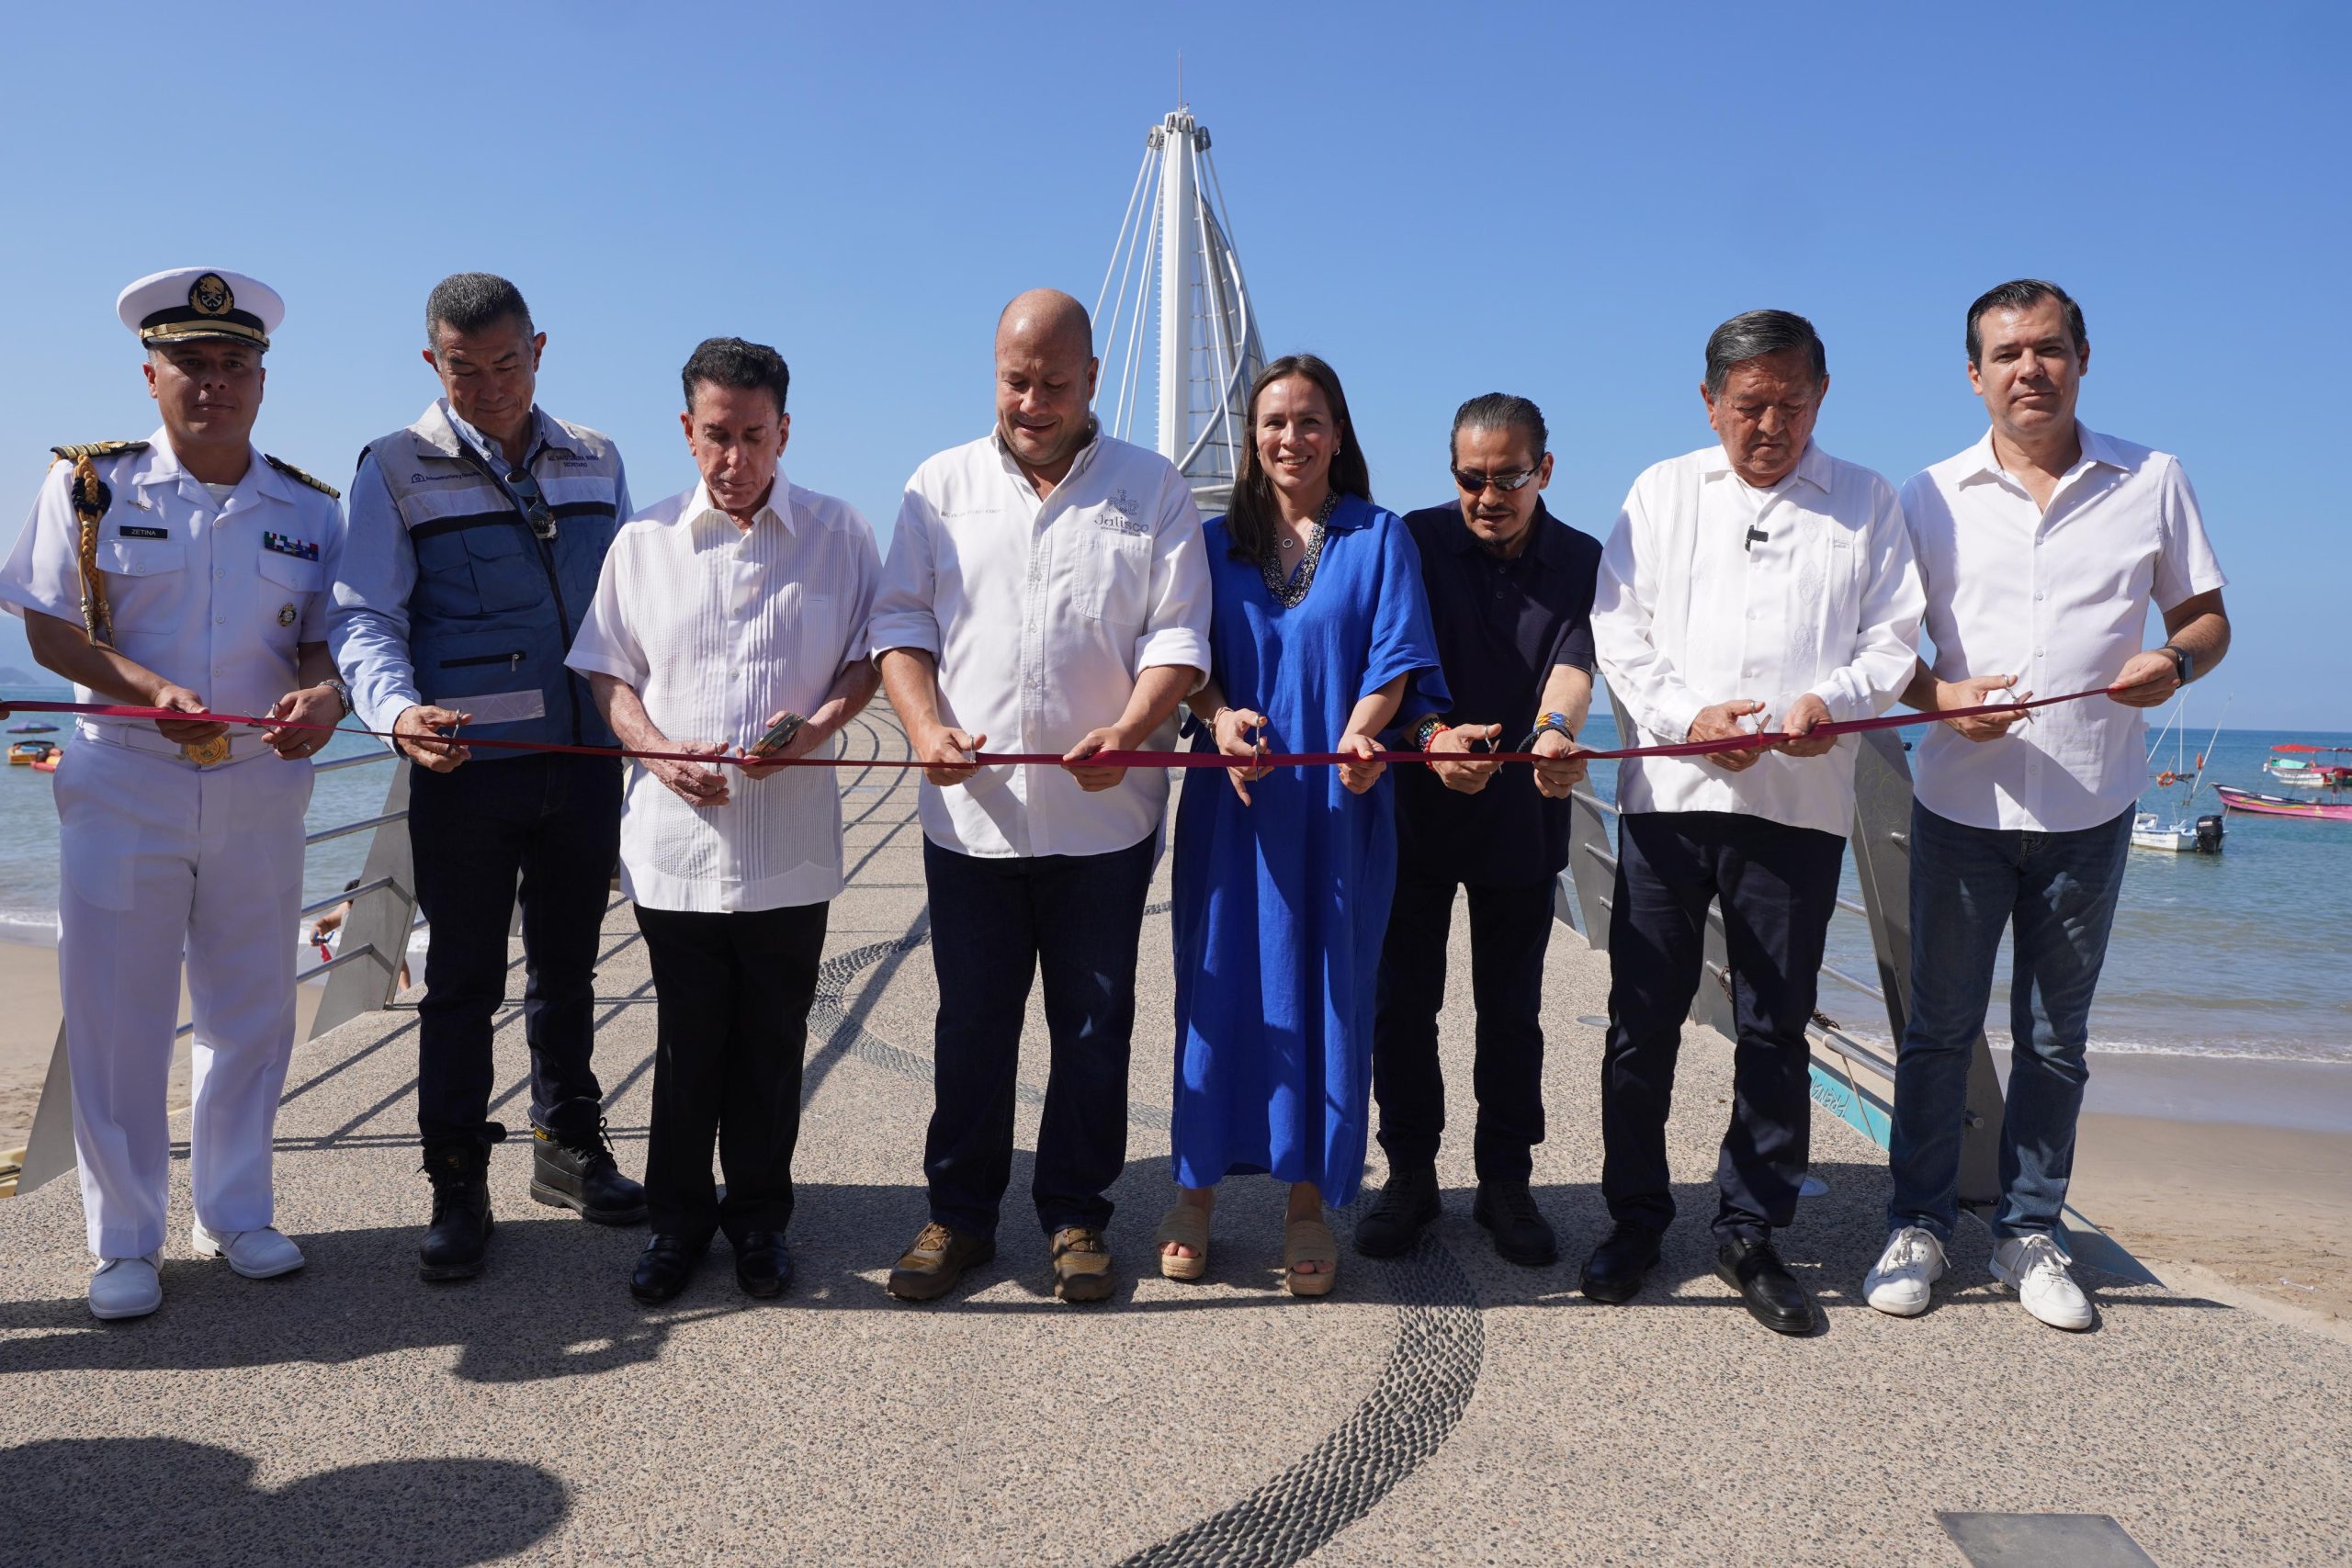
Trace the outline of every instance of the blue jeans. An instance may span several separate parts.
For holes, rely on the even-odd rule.
[[[2094,829],[2055,833],[1976,829],[1946,819],[1914,802],[1910,846],[1911,1006],[1898,1056],[1891,1147],[1890,1228],[1916,1224],[1948,1241],[1958,1216],[1957,1191],[1971,1054],[1986,1013],[1997,950],[2006,926],[2016,924],[2011,998],[2013,1048],[1999,1157],[2001,1201],[1992,1227],[1998,1239],[2054,1231],[2065,1200],[2084,1089],[2089,1010],[2108,944],[2129,849],[2132,808]]]
[[[1031,1195],[1046,1235],[1072,1226],[1105,1227],[1114,1208],[1105,1191],[1120,1177],[1125,1159],[1130,1051],[1140,930],[1156,853],[1149,837],[1125,850],[1103,854],[996,858],[967,856],[925,840],[924,857],[939,1002],[934,1036],[935,1104],[924,1151],[932,1219],[967,1235],[992,1237],[1011,1175],[1020,1050],[1032,984],[1042,969],[1049,1056]]]

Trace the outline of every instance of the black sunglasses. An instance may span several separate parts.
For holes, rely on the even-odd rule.
[[[505,481],[513,489],[521,503],[534,536],[541,541],[553,541],[557,536],[557,519],[535,479],[526,470],[520,468],[506,473]]]
[[[1514,492],[1523,488],[1538,475],[1536,468],[1492,473],[1455,468],[1451,471],[1457,485],[1465,494],[1479,494],[1490,486],[1504,492]]]

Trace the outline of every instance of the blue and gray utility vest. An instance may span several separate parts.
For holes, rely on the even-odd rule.
[[[417,579],[410,599],[409,652],[419,694],[426,704],[467,710],[474,718],[468,730],[490,739],[609,746],[618,743],[598,712],[585,680],[565,668],[565,658],[596,591],[604,559],[619,526],[623,480],[618,450],[603,434],[535,412],[534,448],[526,467],[551,513],[553,537],[546,539],[484,457],[461,438],[437,400],[413,425],[370,444],[361,457],[373,457],[415,551]],[[492,749],[475,752],[475,762],[526,754]]]

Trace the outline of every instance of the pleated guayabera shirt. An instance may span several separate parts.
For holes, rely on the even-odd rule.
[[[878,551],[868,522],[847,502],[792,485],[779,469],[771,498],[747,532],[712,503],[705,485],[656,504],[623,527],[606,556],[595,595],[566,661],[574,671],[615,676],[637,691],[653,725],[673,741],[699,740],[750,747],[779,709],[811,715],[849,664],[866,657],[865,633],[879,572]],[[838,780],[831,768],[787,768],[758,780],[729,769],[730,801],[708,807],[687,805],[640,763],[630,766],[620,835],[623,886],[630,899],[650,908],[693,912],[753,911],[822,902],[843,886]],[[833,756],[837,736],[808,754]]]

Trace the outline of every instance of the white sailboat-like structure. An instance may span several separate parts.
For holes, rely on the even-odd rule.
[[[1093,311],[1104,364],[1096,396],[1097,416],[1114,436],[1134,441],[1144,424],[1146,367],[1154,370],[1151,411],[1157,423],[1151,444],[1183,472],[1204,515],[1225,511],[1244,449],[1248,389],[1266,360],[1210,150],[1210,136],[1187,109],[1179,109],[1148,130],[1147,149]]]

